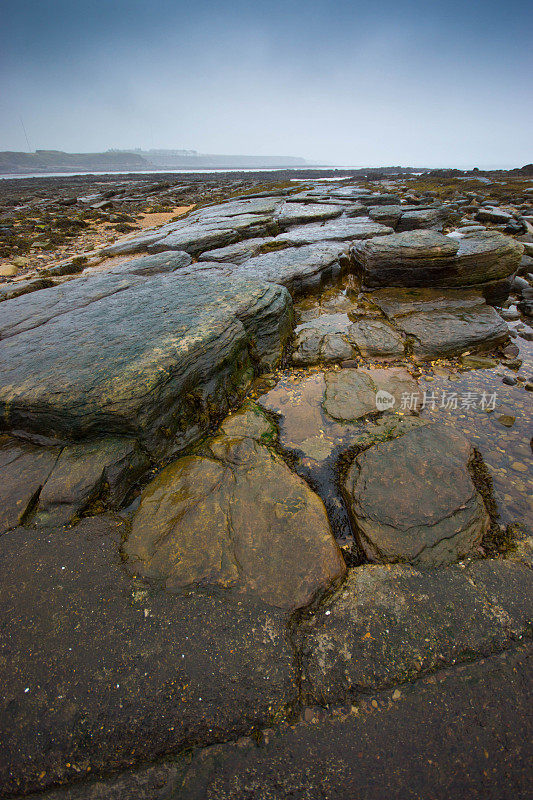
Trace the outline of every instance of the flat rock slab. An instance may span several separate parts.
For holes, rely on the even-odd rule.
[[[180,250],[196,256],[207,250],[228,245],[237,241],[242,238],[248,238],[264,236],[271,232],[277,232],[276,227],[270,216],[262,216],[251,214],[196,222],[189,221],[187,226],[176,228],[162,235],[146,245],[145,249],[152,253],[156,253],[168,250]]]
[[[267,726],[285,703],[294,700],[296,690],[294,661],[286,630],[287,616],[273,608],[204,592],[173,595],[134,584],[124,570],[119,550],[125,523],[107,515],[81,521],[75,528],[40,531],[21,527],[0,538],[0,679],[3,687],[0,702],[0,783],[3,798],[40,790],[55,784],[152,761],[171,751],[249,734],[254,726]]]
[[[344,369],[337,372],[325,373],[326,388],[322,405],[325,412],[334,419],[344,421],[356,420],[366,415],[385,410],[400,409],[403,394],[411,395],[418,392],[418,385],[407,370],[400,368],[389,369]]]
[[[351,709],[336,709],[329,713],[313,708],[305,709],[311,718],[264,739],[261,745],[227,744],[197,754],[184,778],[176,776],[174,764],[168,764],[167,780],[158,776],[170,800],[248,800],[251,796],[279,800],[288,798],[328,800],[430,798],[437,800],[484,800],[488,797],[509,800],[530,796],[533,727],[529,705],[532,685],[531,646],[524,647],[439,673],[412,685],[402,685],[399,698],[393,700],[391,691],[358,699]],[[136,794],[135,777],[130,792],[120,795],[120,800],[144,800],[145,795]],[[87,792],[83,800],[100,800],[100,794]],[[68,796],[49,800],[78,800],[78,795]],[[109,800],[118,800],[119,795],[109,793]]]
[[[493,307],[487,305],[480,293],[468,290],[407,289],[382,289],[371,294],[371,299],[385,314],[391,322],[411,340],[413,353],[418,360],[458,355],[467,350],[488,350],[506,341],[509,335],[507,326]]]
[[[99,275],[71,280],[66,287],[45,290],[2,303],[0,330],[0,420],[5,427],[70,438],[122,434],[136,437],[153,453],[176,451],[198,438],[208,426],[214,409],[218,415],[228,409],[228,403],[239,398],[253,375],[251,359],[263,367],[277,363],[292,324],[291,300],[286,289],[269,283],[238,281],[210,273],[193,274],[182,271],[147,277],[132,275]]]
[[[474,453],[472,445],[452,427],[437,423],[415,429],[392,441],[375,445],[357,456],[347,474],[344,487],[347,501],[362,547],[370,559],[384,562],[399,561],[434,566],[455,562],[469,553],[489,529],[490,522],[483,500],[474,485],[469,469]]]
[[[288,232],[281,234],[274,239],[275,242],[284,242],[297,246],[330,240],[335,241],[348,241],[369,239],[378,236],[391,234],[393,230],[388,226],[373,222],[367,217],[360,219],[343,218],[320,224],[306,225],[294,228]]]
[[[285,227],[302,223],[320,221],[332,219],[341,215],[344,210],[343,205],[337,205],[314,203],[285,203],[276,215],[276,219],[280,226]]]
[[[245,262],[233,272],[236,276],[257,281],[268,281],[285,286],[294,295],[319,287],[322,282],[333,279],[349,266],[348,245],[334,242],[314,244],[300,247],[291,247],[260,255],[250,259]]]
[[[419,570],[406,565],[368,565],[355,568],[337,593],[313,615],[303,622],[298,634],[298,647],[303,655],[304,695],[309,703],[344,703],[358,693],[391,687],[442,667],[501,650],[530,628],[523,609],[515,609],[515,591],[520,591],[531,620],[533,579],[530,570],[525,565],[491,561],[488,569],[500,578],[501,591],[496,598],[476,583],[475,572],[454,567],[437,570]]]
[[[131,274],[143,276],[150,276],[169,272],[189,266],[192,262],[192,258],[187,252],[173,251],[165,251],[158,254],[136,258],[127,261],[114,267],[109,271],[113,274]]]
[[[260,238],[247,239],[227,246],[209,250],[199,256],[198,261],[205,261],[227,263],[239,265],[243,263],[247,260],[261,253],[261,248],[265,245],[275,240],[271,238],[259,237]]]
[[[142,492],[140,506],[133,519],[132,530],[124,549],[128,557],[130,570],[144,577],[162,581],[170,591],[195,584],[213,584],[240,594],[252,595],[271,605],[292,610],[305,605],[343,575],[345,568],[341,553],[334,541],[323,504],[302,479],[290,471],[284,462],[262,442],[272,438],[274,431],[261,412],[248,410],[229,418],[221,434],[207,443],[212,457],[190,456],[179,459],[161,472]]]

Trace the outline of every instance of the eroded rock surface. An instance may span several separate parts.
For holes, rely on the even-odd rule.
[[[227,421],[220,435],[208,442],[210,457],[190,456],[178,460],[161,472],[142,493],[140,506],[133,520],[131,533],[125,546],[131,571],[148,578],[163,580],[167,589],[174,590],[195,584],[212,584],[240,593],[255,595],[268,604],[288,609],[304,606],[344,574],[345,568],[341,553],[333,539],[323,504],[301,479],[289,470],[285,463],[262,442],[273,437],[274,431],[258,411],[248,410]]]
[[[353,693],[386,688],[418,677],[422,673],[460,661],[470,660],[474,654],[497,652],[515,638],[525,634],[529,628],[532,610],[532,571],[522,565],[489,560],[487,569],[500,583],[501,592],[496,596],[475,583],[475,573],[455,567],[426,571],[403,565],[367,565],[354,569],[338,592],[302,625],[299,643],[305,658],[304,669],[307,699],[312,703],[345,702]],[[515,595],[517,591],[527,598],[520,608],[516,607]]]
[[[400,561],[431,566],[452,563],[471,552],[491,526],[482,497],[475,488],[469,469],[473,456],[473,446],[453,428],[440,424],[430,424],[413,430],[393,441],[377,444],[357,456],[346,477],[345,490],[349,506],[361,544],[370,559],[387,562]]]
[[[76,279],[61,288],[48,289],[3,303],[0,349],[0,419],[5,426],[73,438],[119,433],[137,436],[150,451],[157,453],[181,449],[204,432],[214,414],[221,414],[242,394],[253,374],[253,363],[263,366],[276,364],[291,328],[292,315],[290,297],[283,287],[270,284],[229,280],[214,276],[185,276],[179,270],[168,275],[139,276],[107,275]]]
[[[374,414],[387,408],[400,408],[403,394],[410,395],[418,391],[417,383],[404,368],[392,368],[390,369],[344,369],[337,372],[326,373],[325,377],[326,383],[323,405],[325,412],[331,417],[337,420],[347,421],[354,420],[369,414]],[[384,399],[387,405],[381,406],[379,400],[378,392],[385,393]]]

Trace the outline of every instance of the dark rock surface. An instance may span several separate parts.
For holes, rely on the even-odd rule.
[[[522,564],[487,561],[494,580],[498,582],[499,594],[487,592],[484,585],[476,580],[476,571],[452,566],[442,570],[418,570],[406,565],[367,565],[354,569],[338,592],[300,627],[298,645],[303,655],[304,695],[309,703],[345,703],[358,693],[384,689],[414,679],[427,672],[503,649],[517,638],[529,634],[532,610],[532,572]],[[526,599],[518,605],[516,598],[517,590]]]
[[[86,511],[89,506],[101,499],[111,508],[117,508],[134,482],[148,469],[150,463],[146,454],[142,452],[135,440],[117,437],[108,437],[89,442],[71,445],[63,448],[49,477],[44,483],[35,507],[35,515],[31,517],[32,524],[39,526],[60,526],[70,523],[78,515]]]
[[[46,482],[56,464],[61,448],[42,448],[2,435],[0,439],[0,535],[22,523],[27,514],[33,509],[42,487]]]
[[[390,692],[363,697],[350,709],[338,709],[326,715],[319,709],[308,709],[312,723],[303,721],[275,736],[266,737],[260,748],[246,743],[213,748],[196,756],[184,778],[175,778],[175,765],[167,765],[166,781],[161,773],[159,777],[171,800],[244,800],[254,796],[267,800],[284,800],[290,796],[302,800],[352,800],[357,797],[367,800],[404,800],[407,796],[416,800],[452,800],[497,798],[501,800],[525,800],[531,792],[530,764],[533,753],[530,745],[532,728],[528,712],[528,698],[531,692],[531,649],[524,647],[435,675],[403,688],[396,700]],[[87,794],[87,800],[100,800],[100,793]],[[126,794],[122,800],[133,800],[133,794]],[[518,728],[517,719],[525,720]]]
[[[172,750],[249,733],[254,725],[265,724],[295,695],[295,669],[283,614],[274,609],[219,594],[185,593],[177,596],[133,584],[126,573],[118,551],[125,523],[106,515],[80,522],[75,528],[38,531],[21,527],[0,538],[0,628],[2,632],[0,666],[2,690],[0,721],[0,796],[6,797],[145,761],[153,760]]]

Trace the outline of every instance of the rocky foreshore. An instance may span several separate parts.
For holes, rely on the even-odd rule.
[[[23,209],[4,213],[3,281],[0,285],[0,672],[3,689],[0,718],[0,798],[156,800],[203,798],[369,797],[527,797],[533,542],[531,409],[533,405],[533,184],[519,176],[502,182],[400,176],[379,180],[232,181],[184,181],[136,196],[128,187],[88,199],[92,214],[114,216],[123,199],[134,226],[83,242],[73,233],[67,258],[38,261],[35,226],[23,224]],[[155,228],[136,225],[147,212],[163,215]],[[68,210],[80,199],[61,197]]]

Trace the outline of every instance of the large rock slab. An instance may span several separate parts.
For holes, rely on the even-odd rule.
[[[336,205],[315,203],[285,203],[277,213],[276,220],[281,227],[287,227],[307,222],[312,222],[328,220],[340,216],[344,210],[343,205]]]
[[[386,225],[373,222],[368,217],[356,218],[343,218],[320,224],[298,226],[285,233],[278,235],[274,241],[281,242],[296,246],[310,244],[323,241],[348,241],[369,239],[378,236],[391,234],[394,230]]]
[[[201,208],[183,218],[124,241],[107,247],[102,250],[103,255],[115,255],[142,251],[159,252],[170,250],[182,250],[196,256],[206,250],[227,245],[245,238],[256,236],[272,235],[280,231],[274,216],[282,200],[276,197],[266,197],[231,201]]]
[[[399,561],[432,566],[455,562],[470,553],[490,527],[490,520],[483,501],[474,484],[469,470],[474,454],[473,445],[452,427],[437,423],[415,429],[396,439],[376,445],[358,455],[347,473],[344,486],[347,501],[361,545],[370,559],[385,562]]]
[[[530,624],[524,618],[523,611],[514,612],[514,594],[517,589],[526,597],[530,620],[532,609],[532,574],[526,566],[517,564],[510,566],[497,561],[491,563],[492,572],[513,580],[496,602],[481,588],[477,587],[474,575],[455,567],[438,570],[421,570],[405,565],[367,565],[353,569],[338,592],[302,623],[297,644],[303,655],[304,695],[310,703],[345,703],[356,693],[382,689],[418,678],[421,674],[492,652],[497,652],[527,632]]]
[[[251,258],[235,270],[234,274],[242,278],[273,282],[284,286],[294,295],[316,288],[323,282],[335,278],[345,269],[350,268],[349,246],[346,244],[332,243],[320,243],[299,247],[290,247]]]
[[[269,726],[274,716],[296,696],[296,669],[287,633],[287,616],[271,607],[204,591],[174,595],[136,584],[126,575],[119,550],[125,524],[109,515],[84,520],[72,529],[40,530],[19,528],[0,538],[0,679],[3,687],[0,702],[0,783],[4,797],[24,794],[58,784],[156,760],[166,753],[251,733],[254,727]]]
[[[487,305],[482,296],[477,292],[470,290],[400,289],[384,289],[372,293],[371,298],[393,324],[409,338],[414,356],[419,360],[458,355],[467,350],[489,350],[505,342],[509,335],[507,326],[495,309]]]
[[[232,218],[195,223],[191,222],[187,227],[180,227],[169,232],[147,245],[146,249],[150,252],[156,253],[168,250],[181,250],[195,256],[207,250],[228,245],[237,241],[242,238],[250,238],[264,236],[269,233],[270,217],[261,217],[251,214]]]
[[[418,392],[418,385],[406,369],[400,368],[388,369],[343,369],[339,371],[325,373],[326,388],[322,405],[325,412],[334,419],[342,421],[350,421],[388,409],[400,409],[402,396]]]
[[[206,431],[214,414],[227,412],[229,403],[238,399],[252,378],[252,360],[262,368],[277,363],[292,323],[291,300],[285,288],[268,283],[231,280],[212,274],[178,272],[147,277],[131,275],[107,275],[75,279],[62,289],[49,289],[2,303],[0,330],[0,419],[4,427],[69,438],[122,434],[136,437],[156,454],[181,449]]]
[[[372,800],[432,797],[436,800],[482,800],[487,797],[508,800],[528,797],[531,785],[531,742],[533,731],[530,709],[532,678],[532,646],[528,643],[517,648],[437,673],[400,688],[358,697],[350,707],[329,709],[306,708],[299,720],[271,734],[267,732],[258,746],[251,742],[229,743],[195,754],[184,778],[178,775],[175,761],[151,768],[153,772],[122,776],[99,786],[85,787],[86,794],[56,795],[45,800],[138,800],[153,800],[149,788],[143,793],[144,785],[157,781],[172,800],[247,800],[251,797],[338,800],[353,798]]]
[[[523,250],[522,245],[509,237],[493,232],[482,232],[466,236],[460,239],[454,239],[429,230],[403,232],[378,238],[354,245],[354,256],[363,273],[363,282],[366,287],[434,287],[439,288],[477,286],[506,278],[517,270]]]
[[[140,506],[133,520],[131,533],[124,547],[132,571],[144,577],[163,581],[167,589],[174,590],[196,584],[213,584],[239,594],[252,595],[271,605],[293,610],[309,603],[317,593],[326,589],[345,572],[342,554],[333,539],[323,504],[301,479],[293,473],[277,455],[261,442],[273,436],[273,429],[260,412],[248,410],[230,419],[220,435],[208,443],[211,457],[189,456],[178,460],[162,471],[142,493]]]

